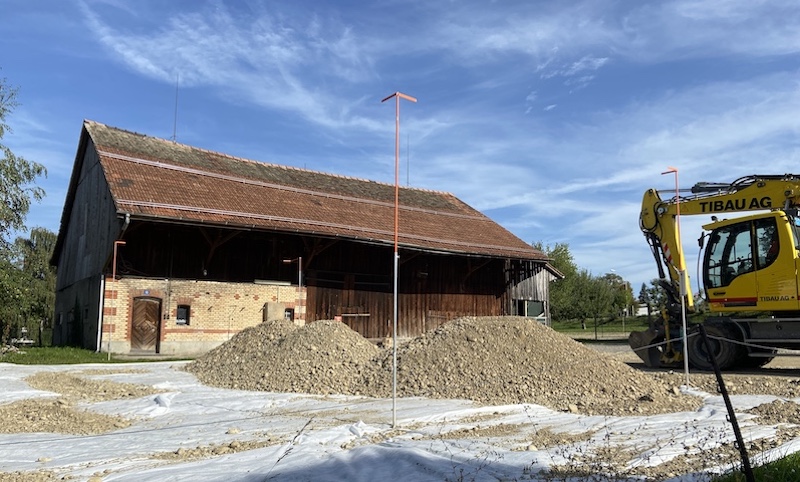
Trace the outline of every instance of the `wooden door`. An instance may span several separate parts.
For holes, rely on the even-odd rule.
[[[131,337],[131,351],[147,351],[158,353],[159,349],[159,323],[161,307],[161,300],[152,298],[135,298],[133,305],[133,311]]]

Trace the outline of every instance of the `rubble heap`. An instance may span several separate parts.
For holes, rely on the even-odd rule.
[[[702,402],[699,398],[681,394],[677,388],[609,356],[591,349],[545,326],[522,317],[468,317],[454,320],[397,347],[397,394],[402,397],[459,398],[489,404],[535,403],[558,410],[592,414],[620,415],[666,413],[697,409]],[[287,321],[270,321],[240,332],[229,341],[186,367],[204,383],[220,387],[250,390],[391,397],[393,356],[391,348],[381,349],[338,321],[317,321],[299,328]]]

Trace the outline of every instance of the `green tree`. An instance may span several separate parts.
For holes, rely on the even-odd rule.
[[[18,328],[22,320],[22,311],[19,309],[24,297],[24,293],[23,288],[25,284],[23,280],[23,273],[19,266],[15,264],[14,258],[11,254],[13,250],[8,247],[0,248],[3,254],[0,258],[0,343],[5,344],[10,338],[19,336]]]
[[[50,344],[51,338],[52,317],[54,312],[56,276],[55,269],[49,263],[56,241],[56,234],[44,228],[34,228],[31,232],[30,238],[17,238],[13,246],[6,250],[6,255],[0,262],[0,324],[4,342],[20,336],[22,326],[26,329],[29,337],[35,335],[40,345]]]
[[[615,300],[617,292],[617,287],[613,285],[604,277],[596,277],[589,275],[585,284],[585,290],[588,300],[587,304],[589,317],[593,318],[594,322],[595,330],[600,323],[599,318],[608,315],[613,315],[615,310]]]
[[[650,292],[647,287],[645,283],[642,283],[639,293],[639,299],[638,297],[639,302],[646,305],[647,313],[647,319],[650,320],[652,312],[652,300],[650,296]]]
[[[601,277],[595,277],[588,271],[578,267],[566,243],[557,243],[553,246],[545,245],[541,242],[535,242],[532,246],[547,255],[551,264],[564,275],[564,279],[556,280],[550,284],[550,308],[553,319],[558,320],[580,319],[584,330],[588,319],[609,315],[616,317],[625,310],[635,306],[635,300],[629,283],[616,273],[609,273]]]
[[[635,309],[636,303],[630,284],[619,275],[615,273],[607,273],[602,278],[609,286],[612,292],[611,314],[615,319],[621,315],[625,316],[633,309]]]
[[[31,309],[30,295],[32,288],[24,268],[25,254],[17,243],[11,243],[10,238],[15,231],[25,230],[25,222],[32,200],[42,200],[45,191],[32,183],[39,177],[47,175],[44,166],[15,155],[6,145],[0,142],[0,339],[4,341],[11,337],[19,337],[19,332],[11,329],[23,323],[23,318]],[[17,89],[9,86],[4,78],[0,80],[0,141],[4,138],[5,134],[12,132],[7,122],[7,118],[16,106]]]
[[[545,254],[550,260],[551,265],[564,275],[563,279],[553,281],[550,285],[550,310],[552,318],[561,320],[578,318],[580,312],[575,303],[575,297],[580,291],[581,280],[577,277],[579,270],[569,249],[568,243],[557,243],[553,246],[545,245],[541,242],[535,242],[532,246]]]
[[[575,274],[578,272],[578,268],[570,251],[568,243],[557,243],[552,246],[545,245],[540,241],[532,244],[532,246],[547,255],[550,260],[550,264],[567,277]]]
[[[56,234],[44,228],[37,227],[31,230],[30,239],[18,238],[16,244],[21,255],[21,262],[24,282],[27,290],[22,304],[25,314],[23,318],[29,333],[37,333],[39,345],[50,344],[52,340],[52,319],[55,303],[56,273],[55,268],[48,263],[53,254],[57,238]]]
[[[42,200],[45,190],[32,184],[39,176],[46,176],[46,169],[42,165],[17,156],[4,144],[0,142],[0,205],[0,242],[6,249],[10,243],[9,237],[13,231],[24,230],[24,223],[32,200]],[[0,80],[0,141],[8,133],[12,132],[7,122],[7,118],[17,105],[16,99],[17,89],[8,86],[5,78]]]
[[[647,296],[653,311],[658,312],[665,309],[667,300],[666,292],[660,283],[659,279],[655,278],[651,280],[650,285],[647,289]]]

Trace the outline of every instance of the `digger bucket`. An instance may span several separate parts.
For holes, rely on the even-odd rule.
[[[628,340],[630,346],[634,351],[643,361],[647,367],[656,368],[661,367],[661,353],[657,347],[648,347],[660,335],[652,328],[645,331],[635,332],[630,333]]]

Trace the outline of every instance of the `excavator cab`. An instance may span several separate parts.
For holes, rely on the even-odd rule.
[[[716,312],[767,311],[799,311],[797,268],[798,261],[797,240],[798,229],[795,216],[783,211],[777,210],[729,220],[715,221],[702,227],[710,232],[703,259],[702,277],[707,301],[711,310]]]

